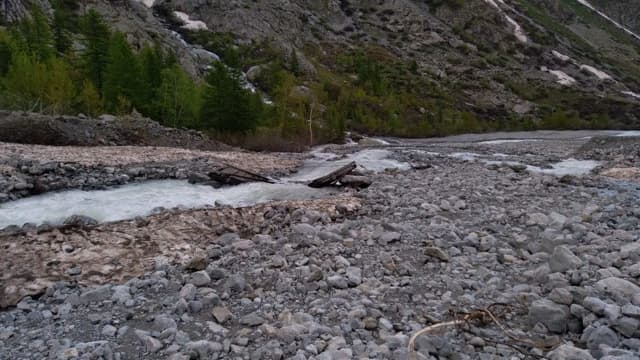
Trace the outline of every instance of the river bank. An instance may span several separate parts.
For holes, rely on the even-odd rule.
[[[510,139],[500,135],[449,141],[386,139],[375,144],[375,151],[355,145],[327,146],[310,152],[304,166],[335,167],[337,162],[357,159],[391,169],[361,170],[375,181],[362,191],[337,192],[322,199],[263,204],[240,209],[229,207],[189,210],[166,210],[156,215],[86,227],[65,227],[0,236],[0,243],[5,305],[17,305],[0,315],[0,359],[97,357],[120,359],[261,358],[328,359],[375,358],[380,359],[429,358],[488,359],[506,358],[591,359],[635,359],[640,351],[640,292],[638,264],[640,257],[640,186],[637,178],[606,176],[614,169],[637,169],[638,158],[634,152],[640,139],[611,139],[622,133],[590,133],[559,132],[549,139],[535,134]],[[409,350],[409,338],[418,331],[490,307],[498,321],[477,322],[418,337]]]

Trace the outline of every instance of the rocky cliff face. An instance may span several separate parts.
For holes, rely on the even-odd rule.
[[[621,24],[629,28],[637,34],[640,33],[640,2],[633,0],[620,0],[616,1],[602,0],[592,0],[591,3],[599,9]]]
[[[28,15],[31,6],[36,6],[42,9],[47,13],[51,13],[51,7],[48,0],[2,0],[0,3],[0,22],[10,23],[11,22],[17,21]]]

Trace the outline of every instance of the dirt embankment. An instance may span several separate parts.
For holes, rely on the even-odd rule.
[[[27,144],[66,146],[76,146],[127,145],[173,147],[204,150],[231,150],[230,146],[214,140],[199,132],[192,130],[167,128],[152,120],[135,114],[119,117],[108,115],[103,115],[98,118],[92,118],[80,116],[53,116],[34,113],[4,111],[0,111],[0,141]]]
[[[231,165],[269,176],[280,176],[288,173],[300,165],[301,156],[296,154],[266,154],[246,152],[216,141],[197,131],[167,128],[149,119],[134,115],[119,117],[105,115],[95,119],[83,117],[61,116],[57,117],[31,113],[0,111],[0,203],[45,192],[69,189],[96,189],[155,179],[187,179],[193,176],[201,178],[213,168],[223,165]]]

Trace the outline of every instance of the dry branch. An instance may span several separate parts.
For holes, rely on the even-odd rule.
[[[511,308],[509,304],[495,303],[484,309],[478,309],[468,313],[457,314],[455,319],[450,321],[437,323],[424,328],[414,334],[410,339],[408,343],[408,356],[409,360],[416,360],[415,342],[417,338],[421,336],[443,328],[454,327],[462,328],[463,325],[470,326],[474,324],[481,325],[495,324],[500,330],[502,334],[515,343],[503,343],[528,357],[541,358],[540,356],[522,349],[517,345],[524,345],[532,348],[536,348],[546,352],[552,350],[561,344],[555,344],[552,346],[538,343],[530,339],[524,339],[514,335],[506,328],[494,313],[492,309],[499,306]],[[497,341],[490,339],[484,339],[494,343],[498,343]]]

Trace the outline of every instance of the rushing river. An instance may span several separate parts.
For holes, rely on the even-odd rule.
[[[337,154],[325,153],[318,149],[311,152],[314,157],[306,162],[299,172],[277,184],[252,183],[220,188],[194,184],[179,180],[160,180],[129,184],[109,189],[88,191],[75,190],[47,193],[0,204],[0,229],[12,225],[20,226],[26,223],[39,224],[47,223],[55,225],[60,224],[68,217],[74,215],[88,216],[100,222],[118,221],[148,215],[158,208],[201,208],[218,204],[239,207],[280,200],[298,200],[322,198],[331,195],[335,190],[310,188],[304,184],[311,180],[324,175],[352,161],[356,161],[362,170],[381,171],[387,168],[409,169],[408,164],[389,159],[390,151],[377,149],[365,150],[338,159]]]

